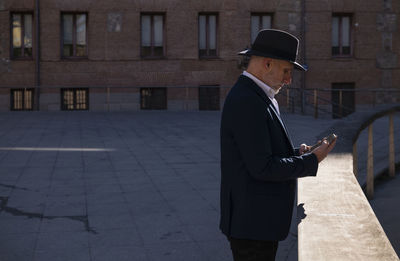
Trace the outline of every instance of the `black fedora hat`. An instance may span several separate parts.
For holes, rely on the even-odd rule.
[[[299,64],[296,60],[297,58],[299,41],[297,37],[296,37],[291,34],[284,31],[272,29],[264,29],[259,32],[257,36],[250,49],[245,50],[239,53],[239,55],[243,55],[250,56],[254,55],[257,56],[268,57],[288,61],[293,64],[295,68],[303,71],[307,71],[307,66]]]

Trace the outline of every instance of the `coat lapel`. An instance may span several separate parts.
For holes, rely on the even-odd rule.
[[[292,147],[293,148],[294,148],[291,140],[290,137],[289,133],[283,121],[280,116],[275,107],[269,99],[268,97],[268,102],[267,100],[268,105],[274,113],[280,124],[285,133],[288,140]]]
[[[271,101],[265,93],[254,81],[247,77],[243,75],[239,77],[243,78],[241,79],[249,82],[248,86],[250,86],[260,97],[264,102],[266,102],[268,107],[272,110],[275,115],[275,117],[278,121],[281,126],[281,127],[285,134],[288,141],[292,148],[293,149],[294,148],[292,143],[288,132],[285,125],[282,120],[279,114],[276,110],[275,106],[273,105]]]

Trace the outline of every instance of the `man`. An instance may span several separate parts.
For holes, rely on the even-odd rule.
[[[280,88],[291,83],[291,74],[293,69],[306,70],[303,66],[296,62],[299,41],[296,37],[283,31],[275,30],[261,30],[251,48],[240,53],[251,57],[247,69],[240,77],[227,96],[222,113],[221,126],[221,212],[220,229],[228,238],[235,261],[249,260],[256,261],[274,260],[279,241],[283,240],[287,237],[291,221],[295,194],[296,178],[310,176],[316,176],[318,165],[334,147],[336,140],[330,143],[323,141],[319,147],[310,152],[311,147],[304,144],[298,149],[294,149],[284,124],[280,116],[279,107],[274,95],[279,92]]]

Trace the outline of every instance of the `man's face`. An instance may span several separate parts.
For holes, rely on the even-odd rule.
[[[264,60],[266,73],[264,75],[264,81],[273,89],[277,92],[285,85],[289,85],[291,82],[292,78],[293,64],[287,61],[267,58]]]

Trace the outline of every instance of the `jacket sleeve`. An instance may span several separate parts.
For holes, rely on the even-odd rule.
[[[245,165],[251,176],[258,180],[271,181],[281,181],[294,179],[307,176],[316,176],[318,165],[317,157],[311,153],[307,153],[300,156],[293,156],[284,158],[280,157],[275,154],[271,145],[271,140],[273,137],[268,126],[267,113],[264,106],[260,106],[259,104],[250,102],[240,102],[235,110],[235,118],[232,124],[232,132]]]

